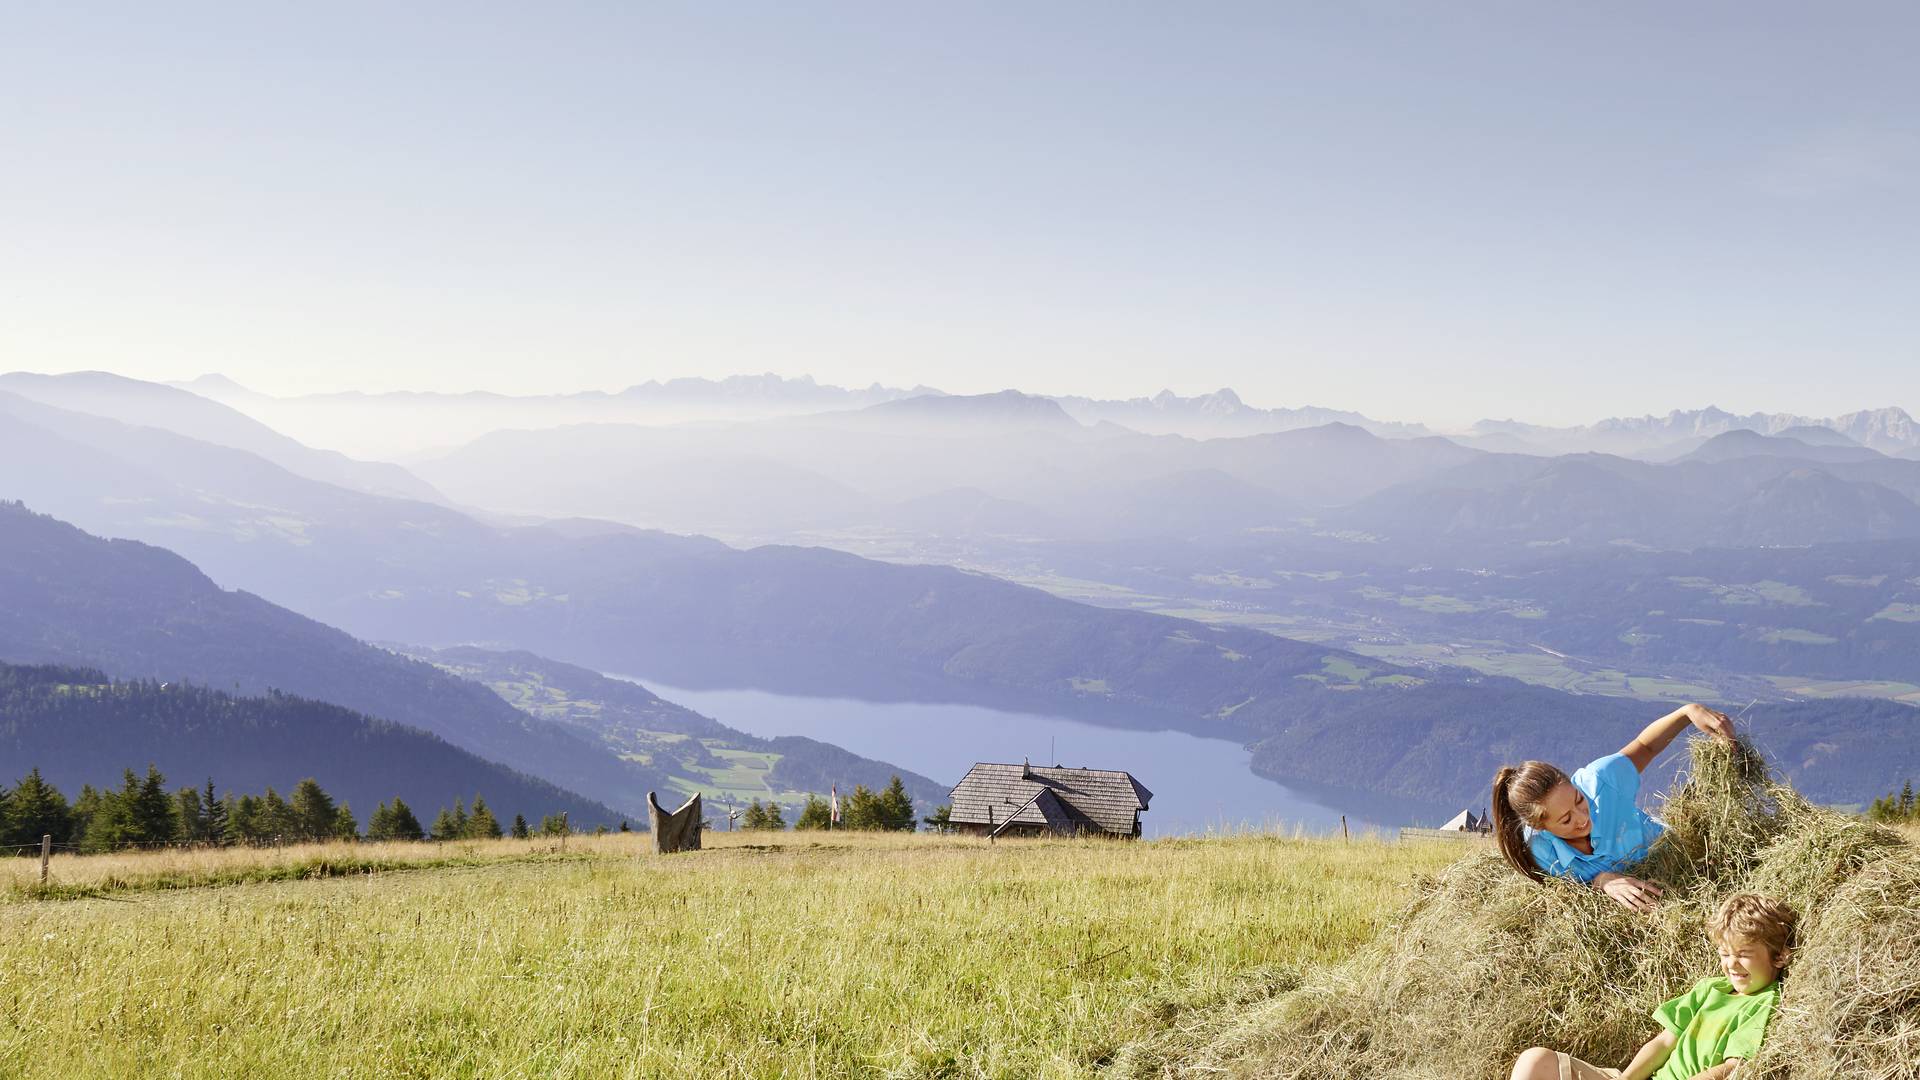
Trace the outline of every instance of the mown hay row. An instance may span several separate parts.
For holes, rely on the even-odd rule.
[[[1770,774],[1762,758],[1746,748],[1697,739],[1688,777],[1662,810],[1669,830],[1639,872],[1668,887],[1659,911],[1651,916],[1629,912],[1590,889],[1557,881],[1535,886],[1488,852],[1462,859],[1430,882],[1383,936],[1344,965],[1309,976],[1297,989],[1244,1011],[1128,1048],[1116,1057],[1113,1071],[1124,1076],[1254,1076],[1290,1080],[1366,1077],[1388,1080],[1504,1080],[1515,1057],[1528,1046],[1545,1045],[1620,1067],[1655,1030],[1652,1008],[1719,968],[1702,928],[1707,915],[1732,892],[1753,891],[1784,900],[1801,913],[1800,946],[1763,1051],[1742,1075],[1764,1080],[1920,1080],[1920,852],[1892,832],[1810,804]]]

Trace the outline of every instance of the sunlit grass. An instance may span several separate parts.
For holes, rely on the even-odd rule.
[[[94,899],[24,900],[0,905],[0,1060],[21,1077],[128,1076],[1087,1076],[1110,1049],[1189,1010],[1285,985],[1292,971],[1345,956],[1406,899],[1408,882],[1458,856],[1455,845],[1302,839],[1272,835],[1153,841],[1000,841],[896,835],[710,833],[708,851],[664,857],[648,853],[645,836],[574,837],[563,854],[552,841],[457,845],[329,845],[308,851],[172,854],[55,860],[63,883],[122,889]],[[163,879],[241,880],[251,871],[346,854],[368,856],[366,868],[343,877],[159,891]],[[17,860],[8,880],[37,871],[37,860]]]

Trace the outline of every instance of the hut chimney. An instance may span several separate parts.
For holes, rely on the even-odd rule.
[[[1031,780],[1033,777],[1029,759],[1023,756],[1022,780]]]

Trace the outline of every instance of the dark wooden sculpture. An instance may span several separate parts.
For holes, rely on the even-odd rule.
[[[650,791],[647,798],[650,822],[657,851],[663,854],[701,849],[702,815],[701,795],[696,792],[677,809],[670,812],[661,807],[654,792]]]

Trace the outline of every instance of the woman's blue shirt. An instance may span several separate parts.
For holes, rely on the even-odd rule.
[[[1571,782],[1588,799],[1592,821],[1592,854],[1580,853],[1565,841],[1543,830],[1527,829],[1527,840],[1535,861],[1546,873],[1586,883],[1602,872],[1617,872],[1645,857],[1652,842],[1663,832],[1663,826],[1636,804],[1641,773],[1627,756],[1617,753],[1596,760],[1572,774]]]

